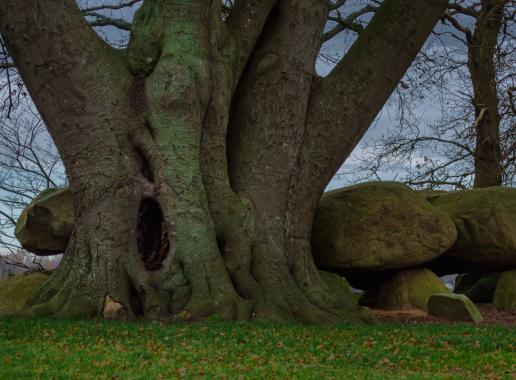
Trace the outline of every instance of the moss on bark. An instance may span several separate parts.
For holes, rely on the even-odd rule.
[[[309,0],[274,2],[239,1],[229,21],[222,19],[220,1],[184,0],[146,0],[135,18],[128,49],[122,53],[110,48],[88,27],[74,1],[40,2],[29,0],[7,0],[0,3],[0,31],[60,151],[69,175],[77,222],[63,262],[24,312],[31,315],[92,316],[98,317],[199,320],[213,316],[226,320],[298,320],[306,322],[356,321],[365,318],[340,278],[317,271],[311,255],[310,228],[321,186],[313,186],[306,176],[330,177],[333,164],[325,165],[324,175],[300,157],[309,142],[309,126],[323,119],[309,121],[310,111],[322,105],[320,96],[314,104],[312,94],[319,82],[314,68],[329,7],[328,3]],[[407,5],[401,0],[386,0],[386,10],[373,24],[370,34],[383,33],[412,55],[424,41],[443,6],[440,1],[418,0]],[[426,25],[415,38],[397,38],[407,24],[412,28],[424,20]],[[354,136],[365,132],[367,122],[352,126]],[[158,240],[152,242],[138,235],[146,229]],[[400,74],[411,62],[407,58],[395,66]],[[373,87],[387,78],[380,67]],[[382,57],[394,64],[390,49],[382,49]],[[430,21],[416,11],[429,6]],[[369,119],[374,119],[375,109],[360,110]],[[397,19],[396,28],[378,28]],[[142,204],[153,205],[154,212],[142,211]],[[363,77],[351,72],[355,85]],[[387,99],[389,90],[374,99]],[[324,143],[329,136],[320,136],[314,139]],[[388,14],[393,5],[400,14]],[[349,154],[347,145],[339,159]],[[150,266],[147,258],[156,255]],[[336,106],[331,113],[341,113]]]

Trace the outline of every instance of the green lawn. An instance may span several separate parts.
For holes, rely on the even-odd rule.
[[[348,325],[324,326],[239,324],[183,324],[179,325],[39,319],[2,319],[0,323],[0,379],[47,378],[63,379],[76,378],[143,379],[184,377],[189,378],[292,378],[309,379],[332,378],[341,379],[434,378],[511,379],[516,375],[516,333],[514,328],[497,326],[477,327],[470,325],[391,325],[385,324],[352,326]]]

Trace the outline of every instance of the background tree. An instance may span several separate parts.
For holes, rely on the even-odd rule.
[[[47,138],[45,127],[37,115],[26,109],[22,110],[18,108],[14,117],[0,121],[0,230],[0,245],[6,250],[12,248],[16,250],[20,248],[13,235],[13,229],[21,210],[27,206],[35,196],[46,188],[64,186],[66,181],[63,168],[58,154],[53,145]]]
[[[34,108],[21,79],[12,61],[8,56],[3,41],[0,40],[0,92],[2,100],[0,104],[0,256],[3,270],[0,276],[25,270],[36,268],[40,269],[54,267],[54,258],[39,259],[21,248],[14,235],[14,228],[20,213],[37,194],[48,187],[64,186],[65,182],[64,170],[58,154],[37,112]]]
[[[49,187],[65,186],[65,178],[60,159],[52,143],[48,141],[46,132],[38,116],[26,111],[12,119],[0,121],[0,261],[6,262],[4,275],[8,270],[14,272],[31,269],[40,269],[51,270],[59,261],[58,257],[39,258],[24,250],[14,236],[14,230],[19,214],[37,194]]]
[[[353,307],[337,277],[316,270],[310,251],[311,225],[316,205],[327,183],[355,146],[400,80],[445,8],[446,2],[433,0],[387,0],[379,7],[370,23],[334,70],[325,79],[317,76],[314,69],[332,2],[309,0],[238,0],[230,10],[215,0],[144,1],[133,21],[127,49],[113,49],[95,34],[73,1],[43,2],[32,0],[7,0],[0,3],[0,33],[62,157],[74,198],[77,224],[62,263],[25,312],[29,314],[132,316],[139,313],[150,319],[175,316],[190,320],[215,315],[224,319],[296,319],[307,321],[353,319]]]
[[[514,187],[516,168],[516,140],[514,92],[516,88],[516,56],[515,19],[516,9],[513,2],[492,0],[488,1],[455,1],[450,3],[441,28],[434,30],[433,37],[422,51],[401,83],[391,101],[392,107],[397,107],[396,122],[389,132],[364,144],[361,154],[356,158],[359,163],[352,171],[356,180],[384,177],[386,173],[407,173],[402,179],[410,185],[421,188],[461,188],[490,186],[503,184]],[[428,107],[433,104],[440,115],[421,116],[421,105]]]

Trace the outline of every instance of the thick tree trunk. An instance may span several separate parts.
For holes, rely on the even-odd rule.
[[[227,22],[221,18],[220,0],[145,1],[135,18],[129,46],[125,52],[110,49],[89,29],[72,0],[43,3],[35,0],[13,0],[0,3],[0,31],[63,157],[74,197],[77,225],[62,264],[24,313],[30,314],[85,315],[125,318],[141,315],[150,318],[194,320],[214,315],[226,320],[357,321],[364,317],[338,276],[316,270],[311,254],[310,233],[315,206],[326,184],[363,134],[404,73],[444,9],[446,2],[431,0],[387,0],[350,53],[327,79],[317,78],[314,68],[329,7],[328,1],[298,0],[264,1],[238,0]]]
[[[502,185],[501,147],[500,142],[500,117],[498,111],[498,100],[494,61],[498,35],[502,23],[503,9],[508,0],[482,0],[481,9],[478,15],[474,31],[468,43],[468,67],[470,72],[473,91],[473,97],[472,101],[475,111],[476,146],[474,159],[475,167],[475,173],[474,188]]]

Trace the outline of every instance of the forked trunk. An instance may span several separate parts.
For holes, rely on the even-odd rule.
[[[314,69],[329,8],[328,1],[298,0],[264,1],[238,0],[228,20],[221,18],[220,1],[145,1],[135,17],[129,47],[123,52],[110,49],[89,29],[72,0],[44,3],[33,0],[11,0],[0,4],[0,31],[63,157],[74,197],[77,224],[63,262],[23,314],[97,315],[109,318],[132,318],[140,314],[147,318],[196,320],[214,315],[225,320],[358,321],[364,317],[342,279],[316,269],[311,255],[310,232],[315,206],[328,181],[353,148],[405,72],[443,10],[444,1],[419,0],[409,3],[399,0],[387,0],[347,57],[327,79],[318,78]]]

